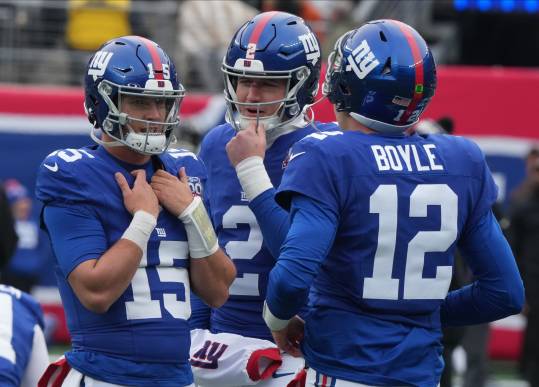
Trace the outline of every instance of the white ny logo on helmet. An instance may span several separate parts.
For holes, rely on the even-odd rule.
[[[350,71],[351,68],[359,79],[364,79],[379,63],[372,52],[366,40],[363,40],[360,45],[353,50],[351,55],[347,57],[349,63],[346,68],[346,71]]]
[[[94,75],[94,81],[96,77],[103,75],[111,58],[114,54],[112,52],[102,51],[98,51],[94,56],[89,66],[88,75]]]
[[[313,66],[315,66],[320,57],[320,51],[319,47],[318,42],[313,32],[299,36],[299,40],[301,41],[305,51],[307,60],[311,62]]]

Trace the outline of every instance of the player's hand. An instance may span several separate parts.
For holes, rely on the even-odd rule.
[[[246,129],[240,131],[226,144],[226,149],[229,160],[234,167],[240,162],[249,157],[254,156],[259,156],[264,158],[266,147],[266,140],[265,129],[263,124],[256,125],[256,120],[248,124]]]
[[[285,328],[279,331],[271,331],[276,344],[280,349],[288,353],[294,357],[301,357],[302,355],[300,348],[300,343],[303,339],[304,335],[304,322],[299,316],[294,316]]]
[[[189,187],[188,180],[184,166],[179,171],[177,177],[163,170],[159,170],[152,176],[151,183],[151,187],[157,196],[159,203],[177,218],[182,213],[193,200],[193,195]]]
[[[158,200],[150,185],[146,182],[146,174],[144,170],[134,170],[131,174],[136,178],[131,189],[126,179],[122,173],[118,172],[115,173],[115,179],[122,193],[125,207],[132,215],[137,211],[142,210],[149,213],[157,218],[159,213],[159,205]]]

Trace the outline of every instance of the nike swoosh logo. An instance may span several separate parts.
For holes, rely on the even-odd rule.
[[[57,172],[59,168],[57,163],[55,161],[54,165],[43,164],[46,168],[53,172]]]
[[[276,372],[272,374],[272,378],[278,378],[290,375],[293,375],[294,373],[295,372],[285,373],[276,373]]]
[[[306,153],[307,152],[301,152],[294,154],[290,155],[289,162],[291,161],[295,158]]]

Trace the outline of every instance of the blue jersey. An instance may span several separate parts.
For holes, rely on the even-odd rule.
[[[199,155],[207,167],[208,181],[204,192],[210,211],[210,215],[219,240],[219,244],[233,261],[237,270],[237,277],[230,288],[230,296],[225,304],[211,313],[210,327],[213,332],[225,332],[274,341],[262,318],[262,309],[266,291],[268,274],[275,264],[275,259],[265,245],[262,233],[254,213],[249,207],[249,202],[243,192],[234,167],[230,164],[226,151],[226,144],[232,139],[236,132],[228,123],[215,128],[204,138]],[[280,184],[283,172],[287,162],[290,148],[303,137],[318,130],[333,130],[337,125],[316,123],[316,127],[309,125],[278,137],[265,154],[264,165],[272,183],[276,187]]]
[[[131,186],[135,178],[129,173],[135,169],[145,169],[149,182],[155,168],[162,168],[176,177],[181,166],[186,168],[192,190],[199,193],[206,177],[203,165],[192,152],[171,150],[142,166],[130,165],[115,158],[102,147],[94,147],[56,151],[45,159],[40,168],[36,191],[38,199],[44,203],[44,222],[51,237],[53,248],[57,261],[56,274],[72,342],[72,349],[66,357],[71,366],[97,379],[119,384],[146,386],[160,381],[165,385],[186,385],[192,383],[192,376],[188,362],[190,342],[188,319],[191,312],[189,299],[188,252],[187,237],[182,222],[163,208],[160,213],[138,269],[126,291],[116,300],[106,313],[98,314],[85,309],[66,280],[72,270],[86,260],[98,258],[119,240],[132,219],[132,215],[125,209],[121,192],[114,178],[114,172],[122,172]]]
[[[443,368],[441,339],[440,309],[446,298],[452,274],[453,254],[459,240],[465,240],[490,212],[498,192],[481,152],[475,144],[461,137],[436,135],[425,136],[394,137],[356,132],[313,133],[295,145],[276,198],[285,207],[307,198],[319,204],[336,224],[334,235],[330,235],[329,249],[318,265],[312,265],[299,249],[287,249],[287,243],[295,236],[289,234],[278,263],[271,275],[267,305],[278,318],[289,318],[286,304],[296,302],[290,294],[279,293],[277,282],[282,288],[295,289],[298,277],[305,275],[314,277],[309,298],[311,310],[307,318],[302,350],[308,363],[316,370],[335,377],[373,385],[397,385],[436,386]],[[487,266],[471,256],[470,265],[483,275]],[[513,259],[512,272],[518,273]],[[317,244],[315,239],[303,243]],[[288,251],[293,251],[295,255],[288,257]]]
[[[3,285],[0,285],[0,334],[0,385],[7,387],[16,387],[20,385],[22,379],[29,361],[33,346],[34,332],[36,325],[43,329],[43,313],[38,303],[29,295],[15,288]]]

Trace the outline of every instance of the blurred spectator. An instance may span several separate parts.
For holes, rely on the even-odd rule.
[[[325,36],[325,25],[320,10],[315,6],[313,1],[309,0],[299,0],[295,1],[283,0],[263,0],[261,12],[276,11],[280,11],[289,13],[300,16],[311,28],[321,42],[323,43]]]
[[[525,332],[523,349],[520,364],[520,369],[524,376],[530,383],[532,387],[539,387],[539,149],[535,148],[529,152],[526,161],[527,175],[525,181],[517,188],[512,196],[509,237],[525,285],[527,305],[525,312],[527,316],[527,324]]]
[[[14,252],[17,245],[18,238],[14,227],[14,223],[9,204],[3,187],[0,184],[0,275],[2,272],[4,267],[8,262]]]
[[[69,0],[68,5],[68,18],[66,32],[66,39],[67,43],[71,48],[84,51],[93,51],[99,47],[105,42],[112,38],[131,34],[131,28],[129,18],[130,5],[130,0]]]
[[[228,46],[230,37],[234,35],[238,28],[258,13],[256,9],[238,0],[218,0],[205,2],[196,0],[188,0],[180,3],[178,26],[178,58],[180,70],[189,68],[189,72],[194,72],[199,78],[201,85],[206,91],[219,92],[223,90],[223,80],[220,69],[224,55]],[[187,74],[183,74],[184,80]]]
[[[15,221],[15,228],[19,238],[17,248],[14,254],[5,269],[2,276],[2,283],[13,286],[25,292],[30,292],[32,288],[37,282],[42,272],[50,254],[50,247],[48,239],[46,235],[40,228],[37,220],[32,217],[32,199],[29,197],[27,189],[15,179],[10,179],[5,181],[4,186],[11,209],[12,214]]]
[[[72,52],[70,56],[71,80],[71,84],[80,84],[82,81],[83,70],[89,57],[103,43],[113,38],[132,34],[131,22],[130,18],[131,0],[68,0],[67,21],[65,36],[66,44],[71,50],[78,51],[78,53]]]
[[[513,204],[521,200],[527,199],[533,192],[536,188],[537,184],[537,163],[539,160],[539,148],[535,147],[529,151],[526,157],[525,163],[526,171],[526,177],[524,181],[515,189],[511,195],[511,200]]]

